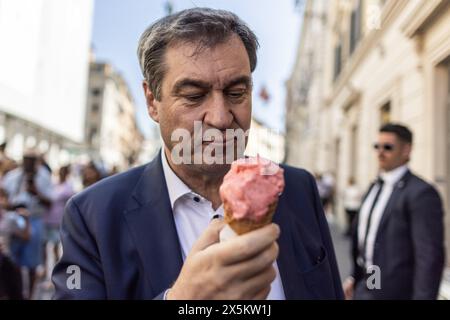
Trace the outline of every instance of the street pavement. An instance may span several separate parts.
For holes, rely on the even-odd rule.
[[[330,221],[329,225],[334,247],[340,273],[341,279],[343,281],[350,275],[351,269],[351,255],[350,238],[344,235],[338,226],[334,223]]]

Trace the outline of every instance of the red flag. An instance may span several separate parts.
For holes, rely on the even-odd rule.
[[[264,103],[268,103],[270,99],[270,96],[265,86],[263,86],[260,91],[259,95],[261,99],[262,99]]]

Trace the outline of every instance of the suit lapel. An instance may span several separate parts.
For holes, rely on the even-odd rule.
[[[372,183],[369,188],[365,195],[363,197],[361,203],[362,205],[366,200],[367,198],[370,193],[375,185],[375,183]]]
[[[355,218],[355,220],[352,227],[352,253],[355,258],[359,255],[359,251],[360,249],[358,244],[359,242],[358,237],[358,233],[361,215],[361,209],[363,206],[368,197],[372,190],[375,185],[375,183],[371,183],[371,184],[368,189],[368,190],[363,197],[361,201],[360,207],[358,213]]]
[[[381,231],[382,231],[393,212],[396,204],[400,197],[400,195],[405,187],[409,177],[411,176],[411,172],[408,170],[403,176],[395,185],[382,216],[379,225],[377,232],[377,238]]]
[[[162,166],[160,152],[157,157],[147,166],[136,186],[133,193],[133,200],[124,213],[127,223],[141,259],[146,276],[155,296],[170,287],[177,278],[183,263],[179,241],[171,208]]]

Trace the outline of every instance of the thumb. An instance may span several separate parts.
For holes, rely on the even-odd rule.
[[[220,232],[226,223],[222,220],[218,219],[213,219],[210,223],[207,228],[194,244],[192,248],[191,253],[195,253],[201,251],[214,244],[219,242],[219,236]]]

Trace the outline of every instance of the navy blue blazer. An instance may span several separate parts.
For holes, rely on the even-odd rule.
[[[178,276],[183,263],[180,247],[161,162],[160,154],[149,164],[103,180],[73,197],[66,206],[61,232],[63,256],[55,267],[52,277],[56,290],[55,299],[160,299],[165,291],[172,285]],[[280,227],[278,264],[286,298],[291,299],[342,299],[343,295],[340,278],[328,227],[319,198],[313,177],[304,170],[284,166],[286,187],[280,198],[274,220]],[[79,268],[79,282],[74,281],[75,270],[71,265]]]

